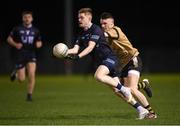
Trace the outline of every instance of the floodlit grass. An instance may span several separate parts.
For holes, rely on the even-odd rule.
[[[158,119],[154,120],[134,120],[137,116],[137,112],[130,106],[112,93],[110,89],[102,84],[97,82],[90,76],[46,76],[37,76],[37,83],[33,97],[33,102],[29,102],[25,101],[26,97],[26,83],[19,84],[18,82],[10,82],[8,76],[0,76],[0,124],[10,124],[14,125],[27,124],[45,124],[52,125],[50,124],[69,125],[67,124],[76,125],[112,125],[121,125],[119,124],[129,125],[133,124],[138,125],[156,125],[163,124],[161,125],[170,124],[180,124],[180,74],[153,74],[142,76],[149,79],[151,83],[153,91],[153,97],[148,99],[158,115]]]

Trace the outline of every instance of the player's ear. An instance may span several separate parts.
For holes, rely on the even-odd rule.
[[[89,16],[90,22],[92,20],[92,16],[90,14]]]

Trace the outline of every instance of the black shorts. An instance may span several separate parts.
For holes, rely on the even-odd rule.
[[[129,62],[122,70],[120,74],[120,76],[121,78],[129,76],[128,75],[128,71],[133,70],[135,70],[141,72],[142,70],[142,61],[140,57],[138,56],[136,57],[135,57],[131,60]]]
[[[34,52],[18,52],[17,55],[16,53],[14,58],[16,58],[14,60],[15,64],[15,68],[18,69],[20,69],[26,66],[27,63],[32,62],[36,62],[36,56]]]

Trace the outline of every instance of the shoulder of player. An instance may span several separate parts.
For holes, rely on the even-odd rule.
[[[95,24],[93,24],[92,27],[92,29],[101,29],[100,26],[99,26]]]
[[[11,35],[14,34],[18,34],[23,28],[21,27],[23,26],[19,24],[19,25],[14,26],[11,31],[10,33]]]
[[[107,33],[112,34],[121,34],[122,31],[120,27],[116,26],[114,26],[114,27],[107,31]]]
[[[101,33],[102,32],[103,34],[103,30],[100,28],[101,27],[95,24],[93,24],[91,29],[93,32],[97,32]]]
[[[115,27],[114,25],[113,30],[122,31],[120,27],[116,26]]]
[[[26,28],[21,24],[18,25],[13,27],[14,30],[20,30]],[[34,26],[32,26],[32,29],[39,31],[37,30],[39,29]]]

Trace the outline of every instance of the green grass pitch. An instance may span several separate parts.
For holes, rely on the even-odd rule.
[[[110,89],[102,84],[97,82],[90,76],[49,76],[43,76],[37,75],[37,83],[33,97],[33,102],[30,103],[25,101],[26,93],[26,83],[19,84],[18,82],[11,83],[8,76],[0,76],[0,125],[9,124],[15,125],[26,124],[40,124],[57,125],[55,124],[64,125],[122,125],[129,125],[133,124],[138,125],[157,125],[161,124],[163,125],[167,124],[171,125],[172,124],[176,125],[180,124],[180,74],[151,74],[142,76],[150,80],[153,91],[153,97],[148,99],[158,115],[158,119],[154,120],[134,120],[137,116],[137,112],[130,106],[112,93],[111,89]]]

